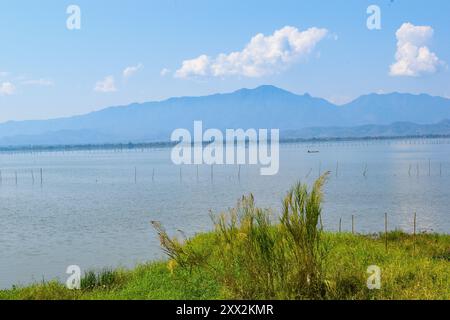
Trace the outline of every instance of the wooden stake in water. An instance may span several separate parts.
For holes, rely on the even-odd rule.
[[[16,187],[18,183],[17,172],[18,171],[15,171],[15,183]]]
[[[43,170],[44,169],[40,168],[40,181],[41,187],[43,184]]]
[[[339,163],[337,160],[336,167],[336,179],[338,177]]]
[[[238,179],[240,182],[241,172],[241,165],[239,165],[238,170]]]
[[[153,167],[152,174],[152,182],[154,182],[155,174],[155,170]]]
[[[385,213],[385,248],[387,252],[388,246],[388,241],[387,232],[388,228],[387,223],[388,225],[388,220],[387,213]]]
[[[355,232],[354,225],[354,215],[352,215],[352,234],[356,233]]]
[[[412,167],[411,164],[409,164],[409,168],[408,173],[409,177],[411,177],[411,171]]]
[[[32,184],[34,185],[35,181],[33,168],[31,171]]]
[[[313,168],[310,168],[310,169],[306,176],[305,177],[305,178],[309,178],[309,177],[311,174],[313,170]]]
[[[182,182],[182,167],[180,167],[179,172],[180,182]]]
[[[414,253],[416,250],[416,211],[414,214],[413,229],[413,233],[414,249]]]
[[[342,218],[340,218],[339,223],[339,233],[343,232],[342,231]]]

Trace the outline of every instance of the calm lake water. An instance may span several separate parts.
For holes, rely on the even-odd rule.
[[[384,231],[384,212],[389,214],[389,229],[412,230],[414,212],[417,212],[418,230],[450,233],[450,140],[403,141],[359,142],[281,145],[280,173],[275,176],[259,176],[259,166],[242,166],[239,181],[237,166],[214,166],[212,182],[210,166],[200,166],[198,177],[196,166],[183,166],[180,174],[180,167],[173,165],[170,159],[170,149],[150,149],[121,152],[109,151],[0,154],[1,183],[0,188],[0,289],[14,285],[53,279],[66,280],[66,268],[70,265],[79,265],[83,270],[107,267],[131,267],[138,263],[163,257],[155,233],[150,224],[151,219],[161,221],[169,232],[180,229],[189,234],[212,229],[208,211],[219,212],[234,206],[241,195],[252,192],[258,205],[279,210],[283,196],[292,184],[299,180],[310,183],[322,172],[333,171],[326,187],[323,222],[325,229],[337,230],[341,217],[343,231],[351,231],[351,218],[354,214],[356,232],[366,233]],[[40,181],[40,168],[43,168],[43,185]],[[307,153],[317,149],[320,153]]]

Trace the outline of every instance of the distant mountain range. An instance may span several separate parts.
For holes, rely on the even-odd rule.
[[[428,124],[422,125],[409,122],[398,122],[388,125],[365,125],[353,127],[316,127],[297,130],[288,130],[283,132],[283,139],[295,139],[299,138],[306,139],[319,139],[342,138],[364,138],[377,137],[381,138],[394,137],[414,137],[437,136],[450,136],[450,120],[444,120],[435,124]]]
[[[346,137],[422,135],[436,134],[442,136],[450,133],[450,99],[429,96],[425,94],[417,95],[396,93],[364,95],[347,104],[339,106],[322,99],[307,95],[298,95],[273,86],[261,86],[254,89],[243,89],[230,93],[205,96],[172,98],[163,101],[108,108],[84,115],[50,120],[12,121],[0,124],[0,146],[25,145],[74,144],[89,144],[168,141],[173,130],[177,128],[192,129],[194,120],[202,120],[205,128],[217,128],[223,130],[230,128],[280,128],[282,138]]]

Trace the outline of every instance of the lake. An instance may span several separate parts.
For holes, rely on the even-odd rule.
[[[239,197],[252,191],[259,206],[273,208],[275,213],[280,210],[282,197],[296,181],[312,182],[322,173],[329,170],[331,174],[325,189],[325,201],[323,209],[323,225],[326,230],[338,230],[341,218],[343,231],[350,231],[353,215],[355,232],[368,233],[384,231],[384,215],[387,211],[389,229],[401,229],[411,233],[413,226],[413,218],[416,211],[418,231],[450,233],[450,140],[445,139],[399,140],[282,144],[280,148],[280,172],[274,176],[260,176],[258,166],[242,166],[238,177],[239,166],[198,166],[185,166],[179,167],[170,162],[170,148],[121,151],[115,150],[27,153],[0,153],[1,182],[0,187],[0,288],[52,279],[67,280],[66,269],[69,265],[78,265],[84,270],[107,267],[132,267],[138,263],[163,257],[156,234],[149,223],[153,220],[160,221],[172,235],[178,228],[190,235],[212,228],[208,211],[219,212],[234,206]],[[320,153],[308,153],[309,149]],[[41,185],[40,168],[43,172]]]

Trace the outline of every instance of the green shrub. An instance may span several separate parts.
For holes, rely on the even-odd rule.
[[[322,270],[323,261],[326,257],[326,248],[321,242],[321,213],[322,189],[327,177],[328,173],[318,179],[310,190],[307,186],[299,183],[293,187],[284,199],[282,212],[278,223],[274,223],[270,211],[255,207],[254,196],[243,197],[235,208],[217,216],[212,216],[215,227],[215,250],[211,251],[212,259],[205,255],[203,250],[197,250],[190,239],[183,243],[175,239],[171,239],[159,223],[152,222],[158,232],[163,249],[171,259],[169,266],[177,265],[190,271],[195,267],[199,267],[213,274],[223,285],[226,296],[242,299],[317,299],[324,298],[326,294],[326,283]]]
[[[119,271],[106,268],[98,272],[91,270],[87,271],[81,279],[80,286],[82,290],[93,290],[98,288],[103,289],[110,289],[114,287],[117,287],[121,285],[123,281],[122,273]]]

